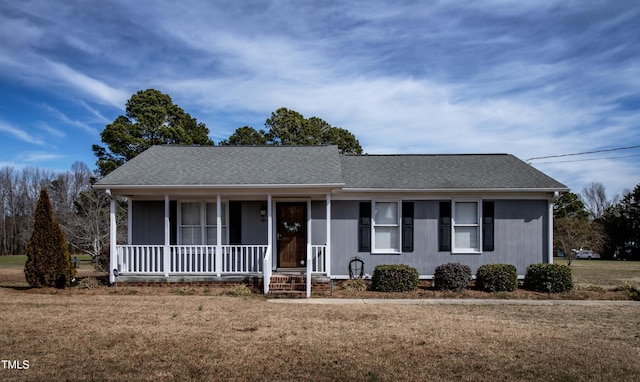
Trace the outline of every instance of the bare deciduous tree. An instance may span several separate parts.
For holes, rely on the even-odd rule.
[[[607,197],[605,187],[601,182],[592,182],[586,185],[585,185],[580,196],[589,214],[591,219],[600,219],[608,208],[619,201],[619,198],[616,194],[610,201]]]
[[[562,217],[554,220],[554,237],[555,247],[563,250],[569,266],[576,256],[575,250],[583,248],[598,251],[602,250],[605,240],[605,235],[602,226],[597,222],[586,219],[582,219],[570,217]]]

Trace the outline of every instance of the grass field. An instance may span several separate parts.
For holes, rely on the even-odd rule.
[[[580,285],[593,285],[605,287],[609,287],[623,285],[625,282],[633,284],[640,284],[640,262],[634,261],[593,260],[573,260],[571,265],[574,282]],[[561,264],[566,264],[566,260],[562,259],[554,259],[554,262]]]
[[[74,288],[64,290],[27,288],[22,271],[24,260],[0,258],[0,360],[28,362],[27,370],[12,370],[0,365],[0,380],[154,381],[159,380],[190,381],[264,380],[283,381],[492,381],[637,381],[640,373],[640,303],[624,302],[617,306],[444,305],[322,305],[274,304],[261,296],[229,297],[226,290],[213,288],[163,288],[105,287],[89,290]],[[602,285],[618,285],[620,280],[637,279],[638,271],[634,263],[586,261],[572,264],[578,282]],[[81,262],[80,275],[91,275],[93,271],[90,262]]]

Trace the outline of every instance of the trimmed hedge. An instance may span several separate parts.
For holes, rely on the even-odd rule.
[[[471,270],[469,266],[458,263],[446,263],[435,268],[434,278],[435,288],[439,290],[447,290],[460,291],[466,288],[469,284],[471,280]]]
[[[517,271],[516,267],[510,264],[486,264],[479,267],[476,273],[476,288],[483,291],[492,292],[505,291],[510,292],[516,290],[517,286]]]
[[[558,293],[567,292],[573,289],[572,272],[570,267],[565,265],[555,264],[541,263],[539,264],[533,264],[527,267],[524,284],[525,288],[541,292]]]
[[[372,286],[374,290],[385,292],[401,292],[414,290],[418,287],[419,281],[419,275],[416,269],[407,265],[401,264],[396,264],[394,265],[379,265],[375,267],[372,278]]]

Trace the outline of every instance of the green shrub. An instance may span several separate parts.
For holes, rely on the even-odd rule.
[[[510,292],[516,290],[517,286],[517,272],[516,267],[510,264],[486,264],[479,267],[476,273],[476,288],[488,292],[494,292],[505,291]]]
[[[447,290],[460,291],[466,288],[469,284],[471,280],[471,270],[469,266],[458,263],[446,263],[435,268],[434,278],[435,288],[439,290]]]
[[[374,290],[385,292],[401,292],[414,290],[418,287],[419,281],[419,275],[416,269],[407,265],[401,264],[397,264],[395,265],[379,265],[375,267],[372,279],[372,285]]]
[[[53,287],[62,288],[70,286],[75,274],[75,270],[72,265],[66,239],[54,216],[52,206],[46,188],[42,188],[34,213],[33,231],[27,247],[27,259],[24,270],[26,281],[33,287]]]
[[[557,293],[567,292],[573,289],[572,273],[571,268],[565,265],[555,264],[541,263],[539,264],[533,264],[527,267],[524,284],[525,288],[540,292]]]
[[[367,286],[366,282],[362,279],[358,278],[354,279],[345,280],[341,285],[341,289],[352,292],[362,292],[367,290]]]

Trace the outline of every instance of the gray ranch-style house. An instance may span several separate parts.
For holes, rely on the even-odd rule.
[[[407,264],[417,269],[421,279],[431,279],[438,265],[454,262],[470,265],[473,273],[483,264],[502,263],[515,265],[521,277],[529,264],[553,261],[553,200],[568,187],[509,154],[427,155],[341,155],[336,146],[215,146],[211,147],[162,145],[151,147],[100,180],[94,187],[106,190],[111,197],[110,281],[177,282],[202,281],[259,280],[268,294],[274,278],[283,274],[296,274],[307,283],[303,288],[310,297],[312,280],[325,281],[350,278],[350,264],[354,258],[362,259],[365,274],[371,275],[377,264]],[[116,197],[126,198],[128,205],[128,236],[125,244],[116,242]]]

